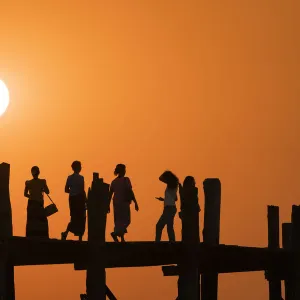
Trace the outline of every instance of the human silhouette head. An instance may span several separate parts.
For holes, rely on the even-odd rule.
[[[31,173],[34,179],[37,179],[40,173],[39,167],[37,166],[33,166],[31,169]]]
[[[195,187],[196,183],[194,177],[190,176],[188,176],[184,179],[183,186],[185,188],[191,188]]]
[[[125,176],[126,172],[126,166],[123,164],[118,164],[115,169],[114,171],[114,175],[120,177],[121,177]]]
[[[82,168],[81,166],[81,162],[79,161],[74,161],[71,166],[73,171],[75,171],[73,172],[79,174]]]
[[[176,175],[170,171],[168,170],[161,175],[159,179],[163,182],[166,183],[168,188],[177,188],[179,183],[179,181]]]

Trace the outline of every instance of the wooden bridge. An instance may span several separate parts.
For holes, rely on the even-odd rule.
[[[217,300],[218,294],[218,273],[265,271],[269,286],[269,300],[282,300],[281,280],[285,281],[285,300],[300,300],[300,206],[293,206],[291,223],[282,224],[283,242],[283,248],[279,248],[279,208],[275,206],[268,206],[268,248],[243,247],[234,245],[219,245],[220,219],[221,187],[219,179],[206,179],[204,183],[205,205],[203,242],[188,240],[174,243],[164,242],[133,242],[119,243],[105,242],[105,232],[108,185],[101,181],[93,183],[93,187],[90,191],[88,199],[88,242],[70,241],[62,241],[54,239],[38,239],[13,236],[10,199],[9,194],[9,164],[0,164],[0,296],[1,300],[15,300],[14,267],[34,265],[67,264],[73,264],[75,270],[87,270],[87,295],[89,300],[117,299],[107,287],[105,272],[106,268],[162,266],[162,275],[167,276],[178,276],[178,300]],[[197,230],[194,227],[188,230]]]

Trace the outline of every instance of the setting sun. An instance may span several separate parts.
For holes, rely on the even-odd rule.
[[[9,104],[9,92],[5,84],[1,79],[0,82],[0,116],[5,112]]]

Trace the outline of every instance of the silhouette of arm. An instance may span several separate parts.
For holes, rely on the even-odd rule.
[[[132,194],[132,200],[134,203],[137,210],[138,210],[138,204],[134,193],[132,187],[130,179],[127,177],[127,182],[128,186],[131,190]]]
[[[132,193],[133,199],[132,199],[135,205],[138,205],[137,201],[135,197],[135,195],[132,189]]]
[[[183,209],[184,204],[183,206],[184,199],[183,192],[183,187],[181,183],[180,182],[178,188],[179,186],[179,195],[181,200],[180,203],[180,208],[182,212]]]
[[[112,197],[114,192],[113,189],[113,184],[110,185],[110,186],[108,198],[108,214],[110,211],[110,206]]]
[[[70,193],[69,179],[69,177],[66,182],[65,189],[65,193]]]
[[[44,180],[44,186],[43,191],[47,194],[51,193],[50,192],[46,182],[46,180]]]
[[[83,177],[83,191],[82,192],[85,196],[85,200],[87,203],[87,195],[85,191],[85,182]]]
[[[24,196],[27,198],[31,197],[30,196],[29,191],[28,185],[27,187],[27,182],[25,182]]]

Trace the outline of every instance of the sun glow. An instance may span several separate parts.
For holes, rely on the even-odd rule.
[[[5,84],[1,79],[0,82],[0,116],[4,114],[9,104],[9,92]]]

